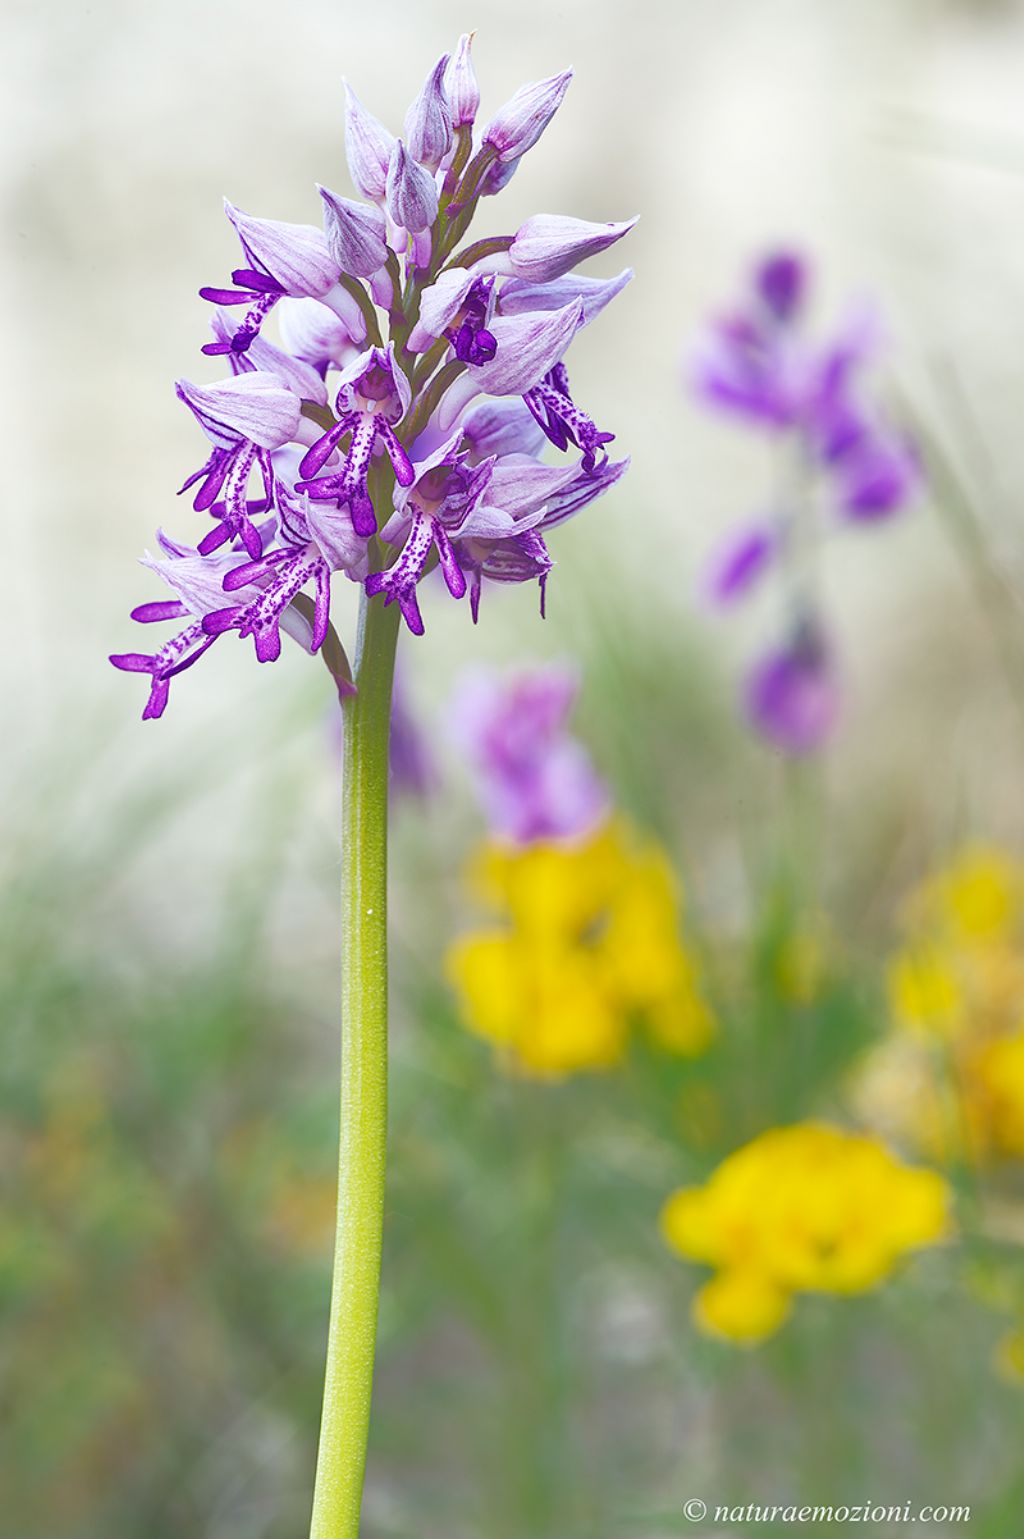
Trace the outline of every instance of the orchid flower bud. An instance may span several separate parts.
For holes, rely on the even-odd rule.
[[[384,215],[377,207],[341,197],[318,184],[318,190],[324,206],[324,229],[329,250],[343,272],[358,278],[368,278],[378,271],[387,260],[386,223]]]
[[[365,107],[346,81],[346,110],[345,127],[346,153],[350,173],[354,184],[364,196],[379,204],[384,200],[388,168],[396,140]]]
[[[410,155],[422,166],[434,171],[448,152],[452,143],[452,120],[445,88],[445,75],[450,57],[446,54],[441,56],[428,76],[405,118],[406,142]]]
[[[595,223],[566,216],[537,215],[528,219],[519,229],[505,258],[514,276],[535,282],[548,282],[561,277],[581,262],[613,245],[631,230],[637,222],[635,218],[621,223]]]
[[[559,107],[573,75],[572,69],[568,69],[555,76],[521,87],[490,122],[483,135],[483,143],[496,151],[498,160],[503,163],[516,160],[536,144]]]
[[[438,195],[434,179],[407,151],[402,141],[398,140],[388,171],[386,190],[387,209],[396,224],[414,233],[426,230],[436,218],[438,209]]]
[[[453,128],[474,124],[480,101],[480,93],[471,58],[471,47],[473,34],[464,34],[460,37],[456,50],[449,62],[446,77],[446,85]]]
[[[512,277],[503,283],[500,295],[499,310],[502,315],[511,315],[523,312],[558,309],[578,297],[583,301],[584,312],[582,325],[588,325],[623,290],[633,277],[633,269],[627,268],[610,279],[601,279],[572,274],[544,283]]]
[[[225,198],[225,213],[238,234],[248,258],[273,279],[281,292],[297,297],[320,297],[332,288],[338,277],[338,267],[328,248],[323,233],[314,226],[256,218],[235,207]]]
[[[249,372],[203,387],[183,379],[176,382],[176,394],[190,409],[215,446],[230,449],[240,441],[247,441],[266,449],[276,449],[293,438],[300,422],[300,401],[277,375],[259,372]]]

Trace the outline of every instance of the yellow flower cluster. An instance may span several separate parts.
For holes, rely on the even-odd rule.
[[[693,1056],[706,1049],[715,1025],[701,994],[695,961],[680,939],[680,897],[672,869],[659,847],[636,839],[620,820],[611,820],[582,842],[542,842],[519,848],[488,841],[471,867],[471,883],[479,900],[498,915],[495,924],[459,938],[448,951],[448,968],[468,1028],[492,1042],[508,1068],[539,1077],[561,1077],[578,1071],[608,1069],[623,1059],[633,1022],[642,1021],[656,1043],[670,1051]]]
[[[868,1066],[863,1093],[878,1115],[915,1138],[919,1146],[945,1159],[964,1154],[976,1160],[1024,1156],[1024,869],[994,849],[968,848],[915,895],[909,907],[908,940],[889,966],[889,992],[895,1031]]]
[[[948,1231],[947,1185],[935,1172],[902,1164],[876,1137],[854,1134],[823,1124],[808,1122],[766,1131],[728,1157],[702,1187],[684,1188],[671,1195],[662,1212],[662,1232],[669,1246],[688,1259],[709,1264],[717,1271],[695,1296],[693,1317],[702,1330],[738,1343],[755,1344],[777,1331],[791,1311],[793,1295],[801,1292],[860,1293],[884,1281],[905,1253],[939,1241]]]

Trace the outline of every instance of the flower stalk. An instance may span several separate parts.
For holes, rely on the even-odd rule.
[[[572,269],[628,234],[632,221],[601,225],[547,215],[458,252],[481,198],[498,194],[559,107],[571,71],[522,88],[474,140],[478,93],[467,34],[432,66],[396,140],[347,87],[346,146],[352,179],[365,203],[318,185],[322,228],[256,217],[228,203],[224,209],[243,251],[229,283],[199,290],[214,309],[205,356],[222,360],[230,375],[207,385],[179,379],[175,390],[209,440],[208,457],[184,482],[195,511],[213,520],[194,546],[158,531],[159,556],[142,558],[174,595],[137,606],[131,616],[142,625],[176,621],[182,628],[148,652],[115,653],[114,667],[150,678],[144,720],[163,715],[172,682],[229,634],[252,641],[259,664],[278,661],[284,632],[309,655],[320,654],[336,684],[344,718],[342,1075],[339,1196],[327,1367],[312,1527],[312,1539],[356,1539],[359,1530],[379,1296],[387,1117],[387,985],[386,868],[389,735],[395,651],[400,623],[422,636],[419,583],[436,570],[450,599],[465,600],[475,624],[484,585],[538,584],[541,616],[552,561],[545,536],[613,488],[630,462],[607,457],[614,434],[602,430],[572,397],[564,358],[575,335],[629,282],[630,270],[605,280],[574,276]],[[362,590],[355,670],[331,619],[332,579],[339,573]],[[547,444],[563,458],[557,466],[540,459]]]
[[[385,1179],[387,1106],[387,840],[389,723],[400,610],[363,593],[355,665],[356,693],[344,698],[342,922],[342,1036],[338,1204],[324,1396],[310,1539],[354,1539],[358,1535],[368,1433],[379,1298]]]

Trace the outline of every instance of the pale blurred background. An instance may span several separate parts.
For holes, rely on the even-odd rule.
[[[603,219],[643,215],[631,239],[592,270],[614,271],[620,254],[638,273],[633,286],[575,349],[580,392],[635,462],[629,482],[558,539],[548,626],[539,625],[531,591],[491,595],[478,632],[459,607],[431,604],[427,640],[405,649],[417,689],[441,695],[454,665],[468,656],[575,651],[580,624],[613,629],[619,605],[657,614],[664,629],[702,627],[713,649],[731,648],[737,627],[694,615],[693,572],[717,533],[764,498],[765,461],[756,441],[698,412],[683,390],[682,357],[702,316],[732,295],[752,254],[772,242],[798,243],[817,264],[821,322],[851,293],[875,297],[890,328],[892,379],[930,412],[929,369],[936,357],[953,361],[997,466],[997,498],[985,509],[1012,559],[1024,441],[1018,427],[1024,331],[1020,253],[1024,231],[1024,6],[992,0],[832,0],[637,1],[525,0],[515,5],[294,3],[157,0],[150,4],[7,4],[2,156],[5,218],[7,554],[2,665],[14,807],[34,790],[24,768],[56,744],[75,780],[116,743],[119,774],[142,775],[156,762],[187,767],[200,741],[205,766],[247,764],[315,670],[297,655],[258,673],[245,647],[225,647],[180,685],[162,725],[140,727],[138,687],[108,667],[105,653],[135,644],[127,609],[151,595],[152,581],[132,564],[160,524],[189,537],[194,517],[173,492],[204,451],[194,425],[172,396],[174,377],[215,378],[216,368],[198,355],[208,321],[197,287],[226,278],[235,242],[219,208],[222,194],[260,215],[315,221],[317,179],[346,192],[340,81],[347,75],[381,118],[396,127],[431,58],[473,26],[485,114],[521,83],[572,62],[578,74],[558,119],[484,220],[504,230],[537,209]],[[957,744],[963,718],[998,757],[1001,702],[958,691],[965,651],[979,644],[961,580],[925,511],[894,527],[843,542],[831,577],[854,688],[842,755],[867,776],[891,685],[934,694],[935,724],[895,713],[887,774],[915,759],[932,725],[970,764],[972,744]]]

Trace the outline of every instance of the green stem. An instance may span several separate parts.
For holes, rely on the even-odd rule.
[[[387,854],[388,748],[392,686],[399,617],[398,606],[362,596],[355,673],[357,692],[343,701],[344,757],[342,884],[342,1046],[338,1208],[325,1386],[310,1539],[358,1539],[367,1444],[379,1297],[385,1177],[387,1102]]]

